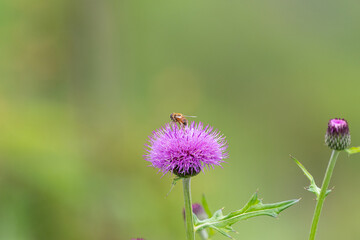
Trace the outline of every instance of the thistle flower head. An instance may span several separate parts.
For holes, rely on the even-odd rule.
[[[147,154],[144,156],[145,160],[149,161],[153,167],[157,168],[165,174],[170,171],[180,177],[189,177],[197,175],[205,167],[214,167],[214,165],[220,165],[228,155],[226,151],[227,147],[227,144],[223,135],[218,131],[209,126],[204,127],[201,122],[196,125],[193,121],[191,124],[180,128],[174,124],[167,124],[153,133],[149,138],[149,144],[145,144],[147,147]]]
[[[351,142],[351,138],[347,121],[344,119],[337,118],[333,119],[330,119],[328,124],[328,128],[325,137],[325,142],[329,147],[330,148],[334,150],[343,150],[347,148],[350,144]]]

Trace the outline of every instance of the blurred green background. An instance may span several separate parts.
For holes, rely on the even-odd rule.
[[[310,183],[288,155],[295,155],[309,170],[320,185],[331,152],[324,144],[324,136],[329,118],[344,117],[350,122],[353,145],[360,145],[360,44],[360,6],[358,1],[258,1],[210,0],[186,1],[105,0],[51,1],[1,0],[0,8],[0,240],[83,239],[87,240],[145,238],[149,240],[186,239],[181,212],[183,201],[181,183],[165,198],[171,184],[171,176],[162,177],[142,159],[144,144],[151,132],[168,122],[170,113],[175,112],[199,116],[196,120],[213,125],[228,137],[230,157],[223,166],[199,175],[192,182],[193,202],[199,201],[205,192],[212,211],[224,207],[226,212],[242,207],[256,189],[266,203],[302,197],[301,202],[282,213],[278,219],[260,217],[236,224],[237,239],[283,239],[300,240],[307,239],[315,204],[314,195],[302,189]],[[326,200],[317,235],[319,240],[360,239],[359,181],[360,156],[341,154],[330,185],[337,187]],[[225,239],[219,235],[214,239]]]

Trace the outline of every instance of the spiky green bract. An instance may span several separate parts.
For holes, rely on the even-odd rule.
[[[262,216],[266,216],[277,217],[279,213],[298,202],[301,199],[296,199],[275,203],[267,204],[263,204],[261,200],[258,197],[256,192],[250,199],[246,205],[240,210],[234,211],[224,216],[222,212],[223,208],[217,211],[208,219],[200,220],[195,216],[194,217],[195,231],[199,231],[206,228],[211,228],[217,231],[227,237],[232,238],[228,233],[234,231],[231,226],[239,221],[248,219],[253,217]]]
[[[304,189],[315,194],[316,196],[316,200],[318,200],[321,190],[322,189],[317,186],[313,177],[299,161],[294,157],[290,155],[290,156],[295,162],[303,172],[308,179],[310,180],[310,185]],[[327,196],[331,191],[331,189],[329,189],[328,191],[327,189],[325,196]]]
[[[334,150],[338,150],[338,151],[346,149],[350,144],[351,142],[351,138],[347,121],[344,119],[337,118],[329,120],[328,127],[325,137],[325,142],[328,146],[330,148]]]

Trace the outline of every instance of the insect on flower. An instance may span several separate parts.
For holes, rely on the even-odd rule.
[[[180,113],[173,113],[170,115],[170,119],[175,123],[179,123],[179,124],[181,127],[183,126],[187,126],[188,124],[188,120],[184,117],[191,117],[195,118],[197,116],[187,116]]]
[[[216,165],[220,166],[228,156],[227,149],[228,146],[224,136],[218,131],[209,126],[204,126],[201,122],[197,124],[193,121],[192,123],[179,129],[175,124],[167,124],[154,132],[149,136],[148,143],[145,145],[147,154],[144,156],[145,160],[150,162],[153,167],[157,168],[164,173],[171,172],[180,177],[196,176],[205,167],[212,167]]]

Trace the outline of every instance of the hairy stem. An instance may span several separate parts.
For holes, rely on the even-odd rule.
[[[193,220],[192,204],[191,199],[191,186],[190,182],[191,178],[189,177],[187,178],[183,178],[183,190],[184,194],[185,212],[186,231],[187,239],[190,240],[195,240],[195,236]]]
[[[326,196],[325,196],[329,185],[333,170],[335,166],[337,158],[340,152],[341,151],[333,150],[331,155],[325,175],[322,185],[320,193],[316,206],[313,218],[310,235],[309,240],[314,240],[321,212],[324,201]]]

